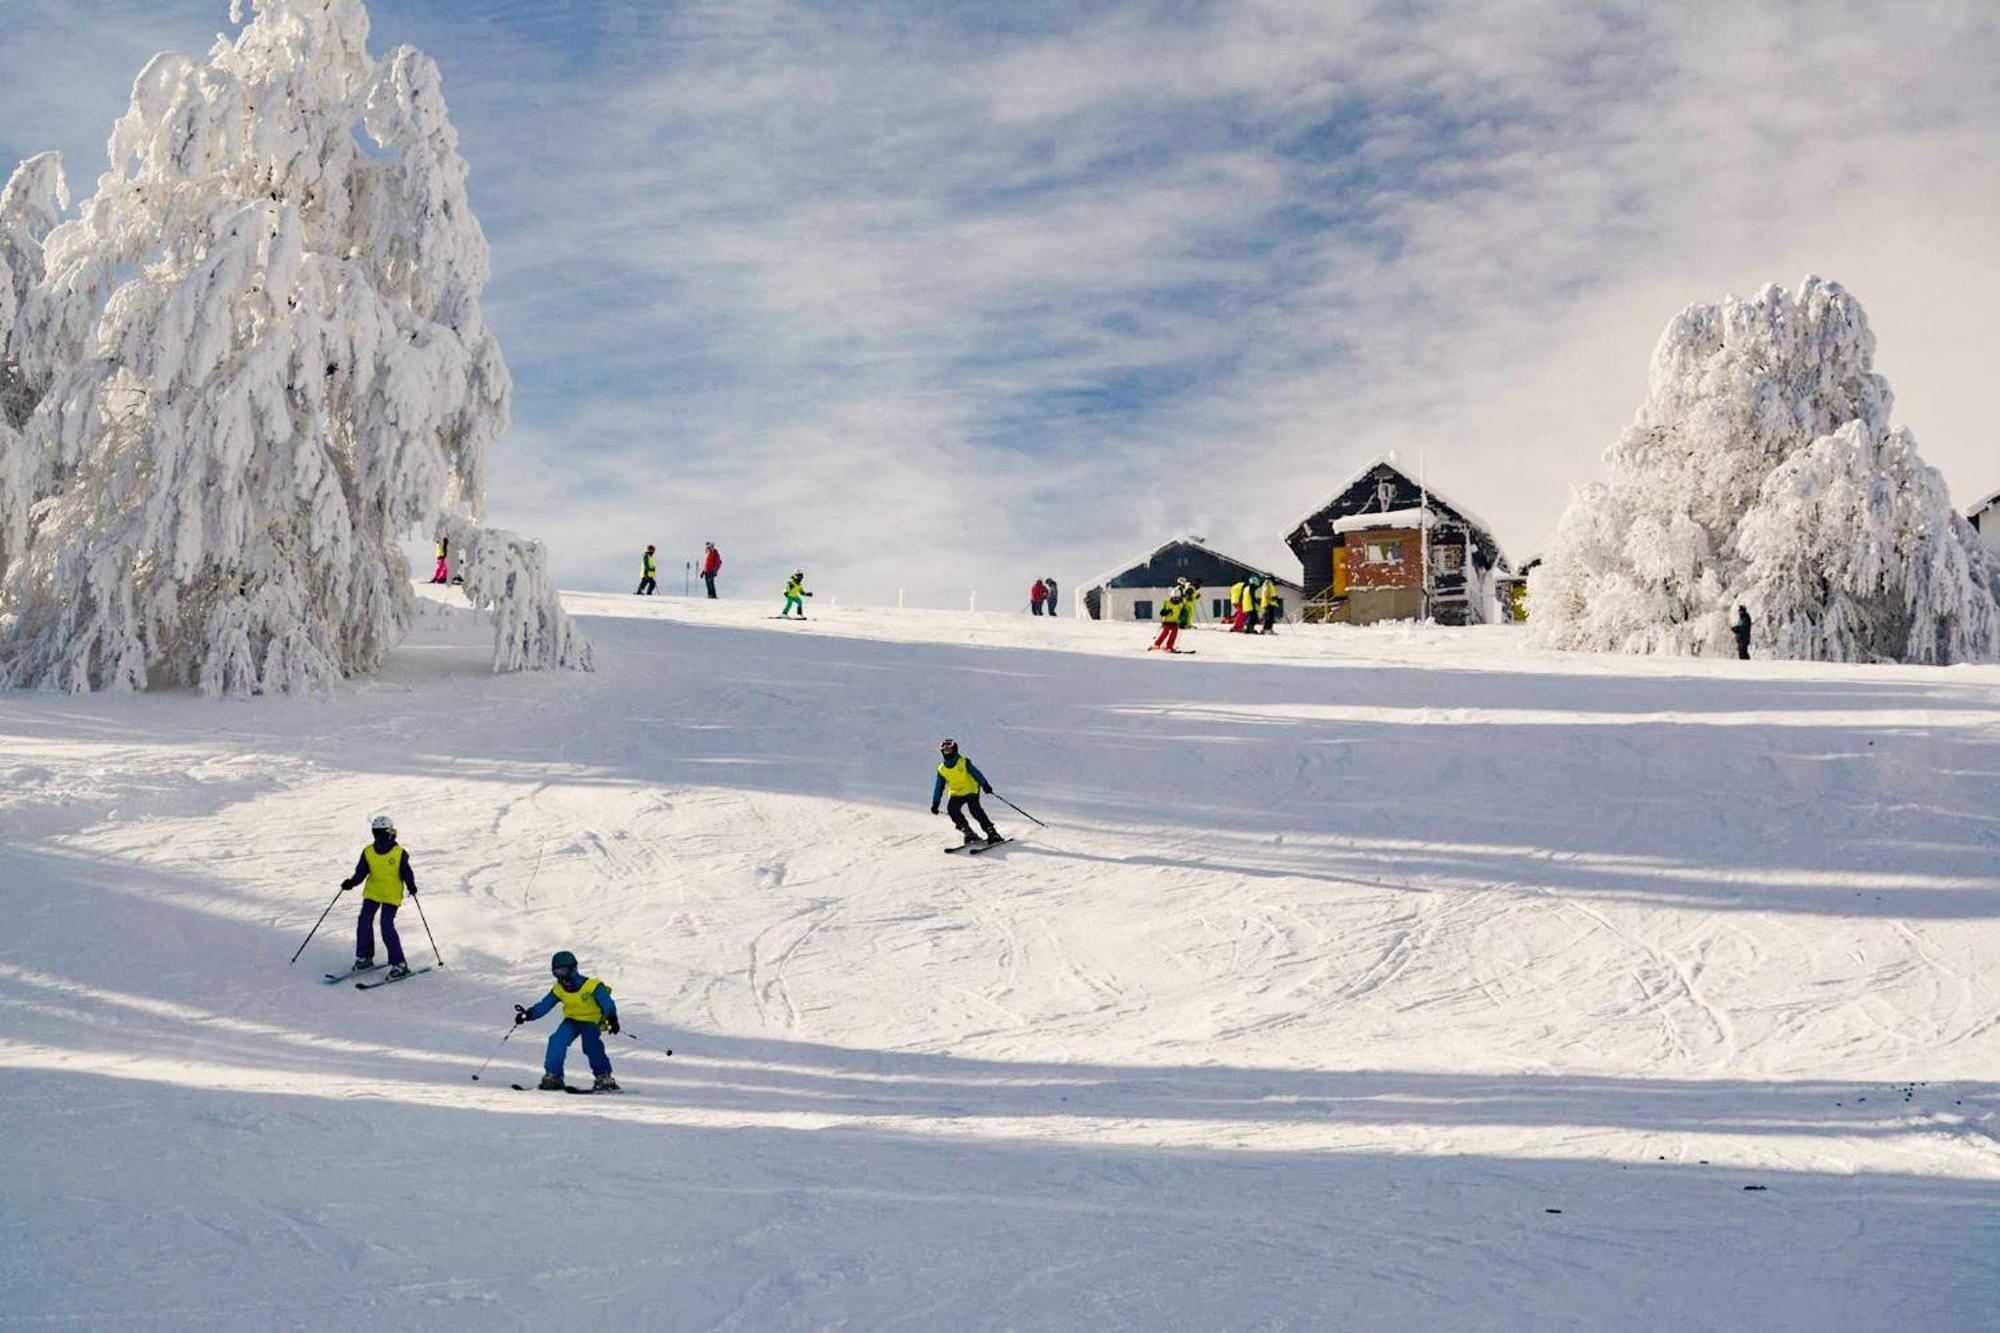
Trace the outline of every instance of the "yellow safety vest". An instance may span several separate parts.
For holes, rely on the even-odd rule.
[[[1198,604],[1198,593],[1185,598],[1182,604],[1179,623],[1182,628],[1192,628]]]
[[[1233,611],[1245,608],[1246,583],[1240,582],[1232,586],[1230,597],[1230,605]]]
[[[604,1019],[603,1011],[593,996],[601,983],[596,978],[584,978],[576,992],[566,991],[559,983],[552,987],[552,993],[558,1000],[566,1018],[581,1023],[595,1025],[601,1024]]]
[[[1257,606],[1260,612],[1268,610],[1277,602],[1277,594],[1275,586],[1272,582],[1267,581],[1259,587]]]
[[[436,554],[437,558],[441,560],[446,558],[447,552],[447,547],[445,542],[441,540],[437,543]]]
[[[1178,598],[1170,598],[1163,605],[1158,617],[1163,624],[1169,624],[1178,625],[1180,616],[1184,605]]]
[[[364,891],[365,899],[389,905],[399,905],[404,901],[405,890],[401,875],[404,851],[398,844],[385,853],[378,853],[371,843],[362,853],[369,870]]]
[[[646,554],[642,559],[642,573],[644,577],[651,578],[657,577],[656,562],[654,557]]]
[[[788,598],[802,598],[805,592],[803,582],[799,580],[792,580],[787,583],[784,595]]]
[[[940,764],[937,771],[944,779],[949,793],[956,796],[969,796],[979,792],[979,784],[970,771],[969,759],[962,752],[952,765]]]

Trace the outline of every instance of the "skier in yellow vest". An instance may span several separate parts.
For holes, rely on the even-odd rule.
[[[936,770],[931,811],[934,815],[939,813],[941,800],[947,805],[950,818],[961,833],[967,846],[982,841],[974,832],[965,814],[968,810],[984,830],[986,843],[990,845],[1005,841],[984,810],[980,798],[981,794],[991,794],[993,789],[983,773],[959,749],[954,739],[947,738],[940,743],[940,763]]]
[[[1272,633],[1278,610],[1279,596],[1275,579],[1266,577],[1262,579],[1258,587],[1256,600],[1257,618],[1261,623],[1261,633],[1267,635]]]
[[[804,619],[803,600],[814,595],[804,588],[804,573],[796,570],[786,584],[784,595],[785,600],[780,618],[789,618],[795,609],[798,614],[797,618]]]
[[[550,961],[554,983],[548,993],[532,1007],[515,1006],[516,1026],[538,1019],[560,1005],[565,1016],[549,1038],[539,1090],[565,1090],[564,1067],[568,1047],[579,1037],[594,1076],[593,1092],[619,1092],[602,1038],[604,1029],[616,1034],[622,1030],[610,988],[596,978],[582,977],[574,954],[566,950],[555,953]]]
[[[642,576],[635,595],[654,595],[657,587],[657,575],[656,546],[649,544],[642,555]]]
[[[406,894],[416,895],[417,887],[406,850],[398,845],[396,831],[389,816],[379,815],[372,820],[373,843],[362,851],[353,875],[340,885],[343,892],[365,883],[364,898],[358,922],[355,973],[374,969],[374,926],[379,913],[382,939],[387,948],[391,979],[410,974],[393,920]]]

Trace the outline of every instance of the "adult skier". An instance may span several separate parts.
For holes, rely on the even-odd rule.
[[[1185,608],[1185,604],[1179,590],[1169,593],[1159,613],[1160,631],[1148,650],[1177,651],[1176,645]]]
[[[654,595],[657,585],[657,567],[655,555],[656,546],[648,544],[642,557],[642,576],[635,595]]]
[[[1257,597],[1257,611],[1261,624],[1261,633],[1267,635],[1272,634],[1277,615],[1280,600],[1275,579],[1261,578],[1258,586]]]
[[[802,571],[795,571],[786,585],[784,596],[785,602],[780,618],[789,618],[792,611],[797,610],[799,619],[804,619],[803,600],[814,595],[804,587],[804,575]]]
[[[1032,614],[1037,617],[1043,616],[1044,604],[1047,596],[1045,581],[1037,579],[1030,591]]]
[[[1237,633],[1243,632],[1248,611],[1249,583],[1246,579],[1237,581],[1232,587],[1229,595],[1230,615],[1230,632]]]
[[[407,853],[398,843],[396,831],[388,815],[377,815],[371,822],[372,843],[362,851],[352,876],[340,884],[342,893],[365,883],[364,898],[358,920],[354,972],[371,970],[375,965],[375,925],[379,915],[382,940],[387,949],[391,980],[410,974],[394,920],[406,892],[414,896],[418,891]]]
[[[967,819],[966,812],[984,829],[986,844],[998,844],[1004,840],[984,810],[980,796],[993,793],[993,788],[980,770],[960,751],[954,739],[947,738],[940,743],[941,761],[936,770],[931,810],[934,815],[939,813],[940,802],[944,801],[951,820],[961,833],[967,846],[980,842]]]
[[[617,1035],[621,1029],[611,989],[597,978],[580,976],[575,954],[565,950],[553,954],[550,966],[554,981],[550,991],[531,1007],[515,1006],[516,1026],[538,1019],[560,1005],[565,1016],[551,1034],[546,1047],[543,1076],[537,1090],[564,1090],[564,1067],[568,1048],[579,1036],[594,1077],[593,1092],[616,1092],[621,1090],[613,1077],[612,1067],[602,1040],[603,1029]]]
[[[717,595],[715,580],[722,563],[720,555],[713,542],[706,542],[700,573],[706,588],[706,594],[709,599],[716,599]]]
[[[1750,656],[1749,650],[1752,627],[1752,622],[1746,606],[1739,604],[1736,619],[1731,626],[1736,642],[1739,660],[1749,660]]]
[[[1046,614],[1053,617],[1058,614],[1057,606],[1058,600],[1058,583],[1053,577],[1042,579],[1045,590],[1045,604]]]
[[[448,538],[440,536],[436,545],[436,564],[431,584],[449,584],[448,553]]]

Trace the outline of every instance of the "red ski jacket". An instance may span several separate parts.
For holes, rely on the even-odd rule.
[[[710,548],[705,555],[701,569],[701,574],[708,575],[717,573],[721,566],[721,558],[718,550]]]

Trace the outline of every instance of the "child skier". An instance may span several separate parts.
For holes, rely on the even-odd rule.
[[[548,994],[531,1007],[515,1006],[516,1026],[538,1019],[560,1004],[565,1018],[552,1032],[546,1048],[543,1076],[537,1090],[564,1090],[564,1071],[567,1049],[579,1036],[594,1077],[593,1092],[616,1092],[621,1090],[612,1075],[612,1067],[602,1040],[603,1029],[617,1035],[621,1029],[611,989],[596,978],[581,977],[574,954],[566,950],[555,953],[550,964],[554,982]]]
[[[1181,592],[1170,592],[1159,614],[1161,628],[1149,650],[1176,651],[1177,638],[1180,630],[1184,605]]]
[[[448,563],[449,551],[448,538],[440,536],[436,544],[436,564],[431,582],[435,584],[448,584],[450,576]]]
[[[635,595],[654,595],[657,585],[656,546],[649,544],[642,555],[642,576]]]
[[[947,808],[952,821],[962,834],[967,846],[982,841],[973,832],[965,813],[968,809],[983,829],[988,845],[1005,841],[984,810],[980,798],[981,794],[991,794],[994,790],[981,771],[960,752],[954,739],[947,738],[940,743],[941,761],[936,771],[931,811],[935,816],[948,791]]]
[[[785,602],[780,618],[788,618],[795,608],[798,612],[798,618],[804,619],[803,599],[814,595],[804,588],[804,575],[802,571],[795,571],[786,585],[784,596]]]
[[[373,844],[363,849],[352,876],[340,884],[343,893],[365,882],[364,899],[358,921],[354,972],[372,970],[375,950],[374,926],[379,914],[382,940],[386,944],[392,980],[410,974],[394,921],[406,891],[414,897],[417,887],[406,851],[398,845],[396,831],[389,816],[379,814],[371,821]]]

